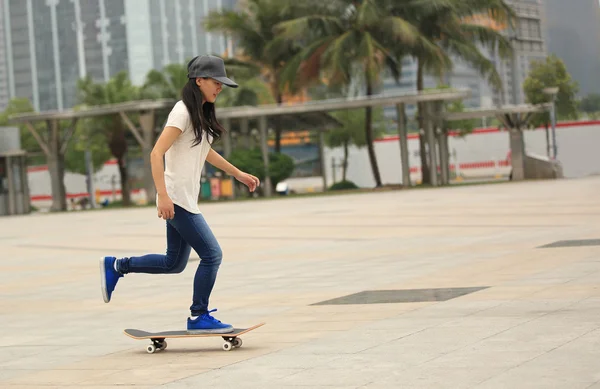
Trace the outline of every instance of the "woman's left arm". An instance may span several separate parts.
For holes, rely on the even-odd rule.
[[[261,184],[258,178],[254,176],[247,173],[243,172],[229,162],[218,153],[211,148],[207,156],[206,161],[215,167],[223,171],[229,175],[232,176],[244,184],[249,188],[250,192],[252,192]]]

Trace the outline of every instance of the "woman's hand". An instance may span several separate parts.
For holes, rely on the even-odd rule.
[[[172,201],[167,194],[162,195],[158,194],[158,202],[157,207],[158,213],[158,217],[166,220],[169,219],[173,219],[174,215],[174,205]]]
[[[256,188],[260,185],[260,182],[258,178],[250,174],[244,172],[240,172],[239,174],[235,176],[236,179],[247,186],[248,187],[250,192],[254,192]]]

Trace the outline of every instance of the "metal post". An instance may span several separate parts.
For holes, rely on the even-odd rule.
[[[439,127],[436,131],[436,135],[438,143],[439,151],[440,162],[441,178],[441,185],[449,185],[449,166],[448,155],[447,136],[444,130]]]
[[[553,154],[553,158],[556,159],[557,155],[556,132],[556,98],[559,91],[559,87],[554,86],[552,87],[547,87],[543,89],[544,93],[550,96],[552,102],[550,111],[551,119],[552,132]]]
[[[12,215],[16,214],[16,205],[15,198],[16,192],[15,183],[15,179],[13,174],[12,159],[10,156],[7,156],[5,160],[6,162],[7,183],[8,183],[7,187],[8,191],[8,215]]]
[[[24,213],[30,213],[31,209],[30,193],[29,188],[28,182],[27,171],[26,157],[22,156],[20,159],[21,167],[20,172],[21,170],[21,180],[23,187],[23,191]]]
[[[325,165],[325,143],[324,134],[322,130],[319,130],[319,151],[321,172],[323,179],[323,184],[324,186],[323,191],[327,191],[328,187],[327,181],[327,177]]]
[[[435,122],[435,128],[438,145],[438,152],[440,164],[440,173],[441,171],[440,180],[442,185],[448,185],[449,181],[450,171],[449,167],[448,138],[447,130],[445,129],[446,123],[441,117],[444,107],[443,102],[439,101],[434,104],[436,121]]]
[[[436,140],[434,130],[434,122],[432,112],[432,103],[428,102],[424,102],[425,110],[425,128],[426,138],[428,145],[430,161],[430,181],[432,186],[438,186],[438,170],[437,172],[438,165],[436,149]]]
[[[402,183],[403,187],[408,188],[411,186],[410,173],[408,143],[406,124],[405,106],[404,103],[396,104],[397,114],[397,123],[399,138],[401,158],[402,176]]]
[[[332,184],[335,184],[337,182],[336,177],[336,166],[335,157],[332,157]]]
[[[89,143],[84,153],[85,159],[87,178],[87,188],[89,195],[89,199],[91,208],[97,208],[97,205],[95,199],[94,171],[92,158],[92,154]]]
[[[552,133],[553,153],[553,158],[556,159],[557,157],[557,153],[556,132],[556,120],[555,105],[555,101],[556,99],[554,95],[553,97],[551,111],[551,117]]]
[[[260,141],[263,159],[265,170],[264,189],[264,193],[266,197],[271,197],[272,193],[270,174],[269,167],[268,146],[267,141],[267,117],[262,115],[259,119],[259,123]]]

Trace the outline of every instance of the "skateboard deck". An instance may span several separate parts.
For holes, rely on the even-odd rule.
[[[147,346],[146,351],[151,354],[155,352],[164,350],[167,346],[166,338],[183,338],[206,337],[222,337],[225,342],[222,347],[224,351],[229,351],[234,348],[238,348],[242,346],[242,339],[238,336],[240,336],[264,325],[267,323],[261,323],[248,328],[234,328],[233,332],[225,333],[190,333],[185,330],[154,332],[149,332],[137,329],[125,329],[124,333],[131,338],[140,340],[143,339],[150,339],[151,344]]]

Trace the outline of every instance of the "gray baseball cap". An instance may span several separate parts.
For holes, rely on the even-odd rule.
[[[208,77],[220,82],[230,87],[237,88],[239,85],[227,77],[223,59],[210,55],[204,55],[193,58],[188,64],[188,78],[193,78]]]

